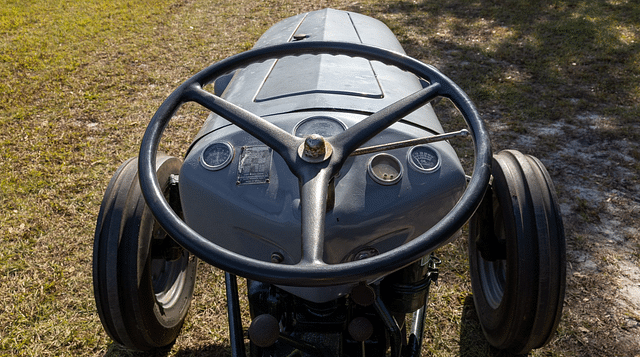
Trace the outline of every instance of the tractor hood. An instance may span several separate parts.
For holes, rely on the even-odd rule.
[[[279,114],[318,110],[371,114],[422,88],[422,82],[413,75],[391,66],[384,65],[379,62],[339,55],[325,55],[294,56],[253,64],[222,78],[215,86],[216,94],[259,116],[267,118]],[[391,31],[380,21],[360,14],[329,9],[298,15],[281,21],[265,32],[253,48],[259,48],[288,42],[305,41],[337,41],[364,44],[383,48],[404,54],[404,50]],[[407,122],[425,128],[433,133],[442,133],[442,128],[429,105],[403,118]],[[212,113],[197,137],[231,124]]]

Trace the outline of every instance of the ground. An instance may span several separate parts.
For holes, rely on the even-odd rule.
[[[405,1],[300,1],[274,0],[258,1],[164,0],[151,3],[120,0],[6,2],[0,9],[0,173],[0,336],[0,355],[128,356],[105,335],[95,309],[91,275],[93,232],[103,192],[116,167],[135,154],[147,122],[164,98],[185,79],[212,62],[250,48],[260,34],[277,21],[297,13],[329,7],[360,12],[382,20],[395,32],[408,54],[436,66],[468,92],[490,130],[494,152],[513,148],[540,158],[555,181],[567,237],[567,288],[562,320],[555,338],[545,347],[532,353],[538,356],[639,356],[640,348],[640,6],[633,0],[502,1],[479,0]],[[502,356],[485,342],[477,324],[468,274],[466,246],[462,237],[438,253],[443,260],[440,283],[433,287],[429,306],[424,356]],[[202,264],[192,308],[178,341],[165,355],[178,356],[227,355],[225,298],[219,270]],[[181,157],[207,113],[187,105],[168,130],[163,150]]]

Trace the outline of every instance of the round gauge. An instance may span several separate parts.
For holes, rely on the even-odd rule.
[[[234,154],[234,149],[230,144],[225,142],[226,143],[214,143],[210,145],[202,152],[201,157],[201,162],[204,167],[210,170],[219,170],[225,167],[232,161]]]
[[[432,172],[438,169],[440,165],[440,158],[438,152],[433,148],[429,146],[425,145],[417,146],[408,151],[408,160],[411,166],[415,169],[421,172]]]
[[[376,182],[383,185],[392,185],[396,183],[401,179],[403,172],[402,166],[399,160],[390,154],[382,153],[372,157],[369,162],[368,167],[368,172],[371,178]]]
[[[305,138],[312,134],[320,135],[326,138],[336,135],[346,130],[346,126],[340,121],[334,118],[321,116],[316,117],[310,117],[299,122],[294,129],[294,136]]]

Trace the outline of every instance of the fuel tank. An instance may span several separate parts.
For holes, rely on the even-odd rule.
[[[296,264],[301,258],[300,185],[281,157],[264,144],[221,117],[211,114],[189,149],[180,173],[180,191],[185,221],[203,236],[231,251],[256,259],[284,264]],[[448,142],[430,144],[350,157],[331,184],[325,224],[324,261],[331,264],[361,259],[386,252],[407,242],[431,228],[456,204],[466,185],[465,175],[455,152]],[[216,94],[258,115],[293,134],[302,137],[315,133],[327,137],[337,134],[396,101],[421,89],[422,82],[413,75],[379,62],[339,55],[320,54],[287,57],[253,64],[221,78],[215,87]],[[275,25],[262,36],[254,47],[260,47],[294,41],[338,41],[368,44],[403,53],[402,47],[389,29],[377,20],[355,13],[326,9],[288,18]],[[363,146],[382,144],[440,134],[444,131],[430,105],[426,105],[382,132]]]

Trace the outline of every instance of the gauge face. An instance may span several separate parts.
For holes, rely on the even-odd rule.
[[[320,135],[326,138],[336,135],[346,130],[346,126],[339,120],[329,117],[318,116],[305,119],[297,124],[294,130],[294,136],[305,138],[312,134]]]
[[[421,146],[417,146],[408,151],[408,160],[411,166],[415,169],[421,172],[432,172],[438,169],[440,165],[440,160],[438,152],[430,146],[423,145]]]
[[[204,167],[210,170],[219,170],[225,167],[232,161],[234,152],[233,147],[228,143],[215,143],[210,145],[202,152],[201,157],[201,162]]]
[[[368,167],[368,172],[371,178],[376,182],[383,185],[392,185],[398,182],[402,178],[403,169],[401,164],[398,159],[391,155],[390,154],[382,153],[371,158]]]

